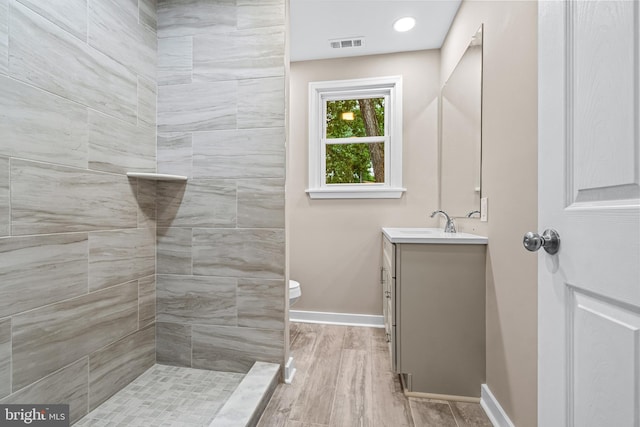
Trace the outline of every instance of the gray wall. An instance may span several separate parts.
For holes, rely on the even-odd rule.
[[[0,0],[0,398],[2,403],[70,403],[73,422],[155,363],[155,184],[127,179],[124,172],[131,170],[155,172],[156,96],[155,71],[157,48],[154,0],[136,2],[69,0],[57,3],[37,0]]]
[[[188,184],[161,183],[158,187],[157,359],[159,363],[238,372],[247,372],[255,360],[283,363],[284,357],[285,300],[286,296],[285,277],[284,185],[285,159],[285,0],[159,0],[158,6],[158,172],[188,175]]]

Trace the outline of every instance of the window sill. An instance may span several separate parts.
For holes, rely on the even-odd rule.
[[[313,188],[305,190],[311,199],[400,199],[407,188],[368,188],[364,189],[360,188]]]

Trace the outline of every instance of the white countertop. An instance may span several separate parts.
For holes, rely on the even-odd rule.
[[[430,244],[488,244],[488,238],[483,236],[476,235],[468,233],[446,233],[440,228],[393,228],[383,227],[381,232],[393,243],[407,243]]]

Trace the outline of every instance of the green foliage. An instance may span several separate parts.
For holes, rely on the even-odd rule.
[[[352,144],[327,144],[326,149],[326,182],[331,184],[344,183],[358,183],[375,182],[369,148],[369,144],[359,143]],[[366,134],[365,126],[357,100],[348,100],[327,101],[326,138],[347,138],[372,136]],[[374,103],[378,123],[379,135],[384,135],[384,98],[375,98]],[[341,116],[343,112],[354,112],[354,120],[343,120]]]

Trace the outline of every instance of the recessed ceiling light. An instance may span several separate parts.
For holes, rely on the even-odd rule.
[[[401,32],[405,32],[411,30],[415,25],[415,19],[411,17],[402,17],[404,18],[400,18],[394,22],[393,27],[396,31]]]

